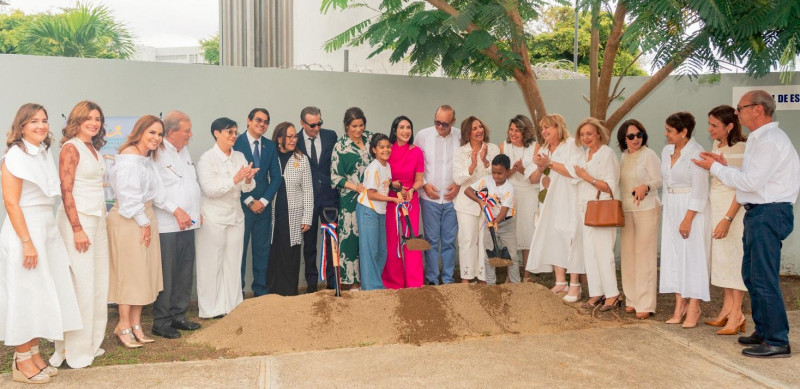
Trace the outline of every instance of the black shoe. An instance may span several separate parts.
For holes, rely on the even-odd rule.
[[[212,317],[214,319],[220,319],[225,317],[227,315],[225,314],[222,314]]]
[[[314,285],[308,285],[305,293],[313,293],[317,292],[318,289],[316,284],[312,284]]]
[[[153,335],[160,336],[169,339],[176,339],[181,337],[180,332],[176,329],[169,326],[166,326],[160,329],[153,326],[151,331]]]
[[[743,345],[759,345],[764,342],[764,338],[760,337],[755,331],[749,336],[743,336],[738,338],[738,342]]]
[[[766,343],[763,343],[756,346],[746,348],[742,350],[742,354],[746,356],[752,357],[763,358],[787,358],[791,356],[791,349],[789,345],[781,346],[776,346],[770,345]]]
[[[187,320],[182,320],[184,321],[173,321],[171,325],[172,328],[182,330],[193,331],[198,329],[202,326],[200,324],[192,322]]]
[[[434,282],[428,282],[427,286],[428,285],[431,286],[435,286],[438,285]]]

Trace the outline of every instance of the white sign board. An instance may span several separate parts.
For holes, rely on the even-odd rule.
[[[776,103],[776,111],[787,110],[800,110],[800,85],[780,85],[778,86],[765,86],[743,87],[733,87],[732,90],[733,100],[731,105],[735,107],[739,103],[741,96],[750,91],[755,90],[764,90],[772,95]]]

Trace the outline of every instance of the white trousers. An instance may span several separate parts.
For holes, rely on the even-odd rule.
[[[583,235],[582,240],[585,268],[589,290],[589,295],[592,297],[600,296],[613,297],[619,294],[617,285],[616,266],[614,255],[614,247],[616,240],[616,227],[590,227],[583,225],[582,230]]]
[[[518,248],[517,241],[518,236],[516,225],[516,217],[515,217],[502,222],[497,226],[495,234],[500,248],[505,247],[509,251],[513,264],[508,267],[508,278],[507,282],[516,283],[520,283],[520,271],[521,259],[517,252]],[[484,265],[486,272],[486,278],[487,284],[492,285],[496,284],[497,277],[496,274],[496,268],[490,265],[485,250],[483,251]],[[494,244],[488,227],[484,225],[483,230],[486,249],[494,249]]]
[[[484,260],[485,256],[485,249],[481,230],[482,216],[475,216],[461,212],[456,212],[458,224],[458,242],[460,275],[462,280],[469,280],[477,278],[482,281],[486,281],[486,276]]]
[[[201,228],[197,229],[195,238],[197,287],[199,314],[200,318],[209,318],[231,312],[236,306],[242,302],[241,266],[244,231],[244,224],[230,225],[221,224],[210,221],[206,218]]]
[[[74,236],[71,225],[64,211],[60,209],[57,215],[57,224],[69,255],[74,288],[83,325],[82,329],[65,333],[63,341],[55,340],[55,351],[49,361],[52,366],[60,366],[65,359],[71,368],[81,368],[90,366],[103,341],[107,323],[107,302],[109,282],[109,256],[108,241],[105,217],[89,216],[78,213],[81,226],[91,242],[88,251],[81,253],[75,249]]]

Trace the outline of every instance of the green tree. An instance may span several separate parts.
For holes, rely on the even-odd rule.
[[[566,6],[548,7],[543,13],[540,21],[547,29],[543,32],[531,35],[528,44],[532,64],[549,63],[560,61],[567,61],[571,64],[573,60],[573,48],[575,8]],[[578,73],[590,75],[590,43],[592,30],[591,15],[585,12],[579,16],[578,42]],[[637,62],[641,54],[637,46],[629,47],[625,46],[618,54],[614,64],[613,76],[646,76],[647,74]],[[601,11],[601,17],[599,25],[600,43],[605,42],[611,31],[613,22],[611,13]],[[600,49],[605,48],[601,45]]]
[[[716,72],[726,64],[740,64],[750,75],[759,76],[768,73],[772,67],[782,66],[784,70],[794,66],[793,60],[800,49],[800,3],[796,0],[583,0],[579,7],[590,15],[591,31],[589,39],[590,116],[605,120],[612,129],[645,97],[671,73],[695,75],[704,70]],[[337,50],[346,45],[368,44],[374,48],[372,55],[390,50],[392,62],[408,59],[412,63],[411,74],[430,74],[440,67],[450,77],[494,78],[515,78],[532,117],[540,117],[547,112],[531,65],[532,35],[525,27],[539,18],[547,2],[539,0],[381,0],[375,16],[353,26],[326,43],[326,50]],[[619,78],[612,91],[611,84],[618,56],[634,48],[652,56],[654,74],[609,115],[610,104],[619,96]],[[322,11],[368,6],[357,0],[322,0]],[[611,10],[610,29],[601,44],[601,27],[605,19],[603,9]]]
[[[21,32],[25,25],[29,24],[36,16],[30,15],[26,15],[21,11],[15,10],[8,14],[0,14],[0,54],[12,54],[17,53],[17,47],[19,43]]]
[[[220,64],[219,54],[220,48],[219,33],[217,33],[211,37],[207,39],[201,40],[199,42],[203,50],[204,57],[209,64],[218,65]]]
[[[135,49],[132,35],[122,23],[117,21],[107,7],[102,5],[96,6],[78,1],[74,7],[62,8],[63,13],[53,14],[42,14],[24,28],[19,42],[18,51],[23,54],[75,57],[127,59],[132,55]]]

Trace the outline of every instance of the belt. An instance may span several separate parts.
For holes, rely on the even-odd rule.
[[[690,193],[692,189],[691,187],[667,187],[667,192],[671,194]]]

